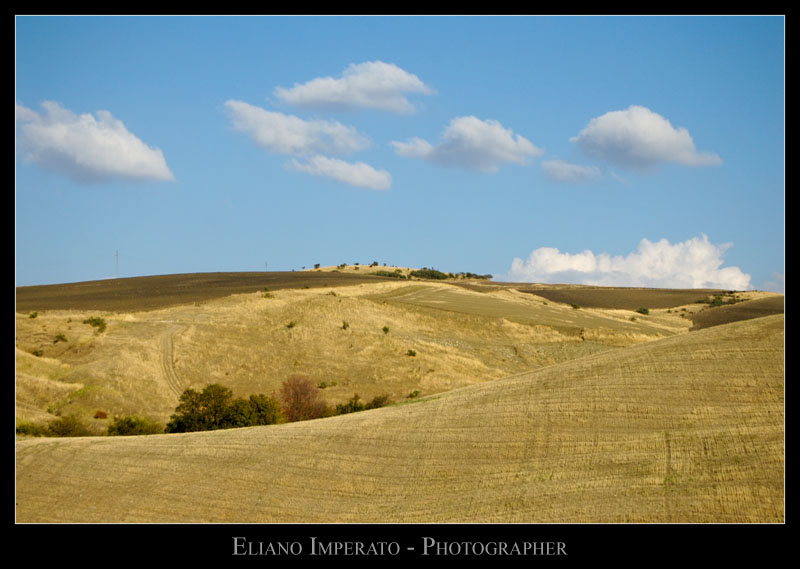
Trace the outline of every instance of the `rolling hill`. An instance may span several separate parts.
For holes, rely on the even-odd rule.
[[[315,379],[329,403],[388,394],[393,406],[313,421],[210,432],[128,437],[16,438],[16,513],[18,522],[331,523],[473,523],[782,522],[784,518],[784,323],[782,294],[741,293],[738,304],[713,308],[696,302],[697,291],[657,291],[548,286],[536,287],[490,282],[435,282],[304,271],[258,279],[266,274],[188,275],[17,289],[16,421],[45,423],[60,415],[78,415],[101,435],[113,415],[138,414],[163,423],[171,414],[183,389],[221,382],[239,395],[274,392],[287,376],[300,373]]]

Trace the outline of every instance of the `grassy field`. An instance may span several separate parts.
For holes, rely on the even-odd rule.
[[[407,404],[315,421],[213,432],[139,437],[23,440],[17,443],[17,521],[24,522],[780,522],[784,521],[783,370],[783,316],[779,315],[711,328],[585,357],[495,381],[478,384]]]
[[[387,394],[395,404],[387,408],[315,421],[208,433],[66,439],[17,437],[17,521],[278,521],[282,522],[575,521],[783,521],[783,295],[738,292],[736,305],[713,307],[694,298],[722,291],[602,290],[595,287],[536,287],[481,281],[438,282],[371,277],[350,271],[184,275],[17,289],[16,344],[16,420],[44,424],[59,416],[77,414],[99,436],[115,415],[134,414],[165,424],[183,389],[221,382],[238,396],[275,392],[290,374],[312,377],[329,404]],[[568,290],[563,303],[542,291]]]

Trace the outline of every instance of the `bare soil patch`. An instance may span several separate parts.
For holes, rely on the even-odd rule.
[[[693,303],[709,296],[723,291],[712,289],[665,289],[594,287],[576,287],[566,285],[562,287],[545,288],[518,286],[517,290],[543,297],[554,302],[576,305],[587,308],[605,308],[635,310],[643,307],[650,309],[661,309],[672,308]]]
[[[752,300],[742,303],[705,309],[690,316],[693,323],[692,331],[728,323],[771,315],[784,313],[784,295],[777,295],[770,297]]]
[[[180,274],[125,278],[50,285],[16,287],[16,312],[27,312],[39,310],[95,310],[115,312],[128,312],[157,309],[174,305],[199,302],[231,295],[256,292],[264,289],[277,290],[291,288],[342,286],[384,281],[389,279],[372,275],[361,275],[352,273],[314,272],[305,271],[301,272],[253,272]]]

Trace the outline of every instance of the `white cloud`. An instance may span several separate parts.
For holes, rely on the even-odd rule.
[[[609,112],[591,120],[581,132],[570,140],[578,145],[587,155],[605,160],[622,167],[642,170],[651,168],[662,163],[677,163],[690,166],[703,166],[720,164],[722,159],[716,154],[698,152],[688,131],[685,127],[674,128],[667,119],[644,107],[634,105],[625,110]]]
[[[254,143],[275,153],[287,155],[303,156],[321,153],[338,155],[347,154],[368,147],[370,143],[367,137],[359,133],[355,128],[343,125],[336,121],[307,121],[295,116],[271,111],[239,101],[229,100],[225,104],[234,128],[249,135]]]
[[[514,135],[512,130],[504,127],[497,120],[481,120],[471,115],[452,119],[443,134],[441,143],[436,147],[421,138],[414,138],[406,142],[391,142],[397,154],[404,156],[418,158],[443,166],[458,167],[481,172],[496,172],[500,165],[507,163],[526,164],[529,158],[540,155],[542,151],[520,135]]]
[[[386,170],[378,170],[362,162],[351,163],[318,155],[309,157],[304,163],[294,159],[289,166],[295,170],[318,176],[327,177],[354,186],[377,190],[385,190],[391,187],[391,176]]]
[[[42,102],[46,114],[40,114],[19,104],[15,105],[15,119],[18,126],[19,148],[24,158],[41,166],[46,169],[63,173],[80,182],[89,183],[116,180],[173,180],[174,176],[167,166],[162,151],[148,146],[126,129],[125,125],[106,111],[97,111],[96,117],[88,113],[77,115],[56,102]]]
[[[573,164],[560,160],[542,161],[542,166],[548,178],[553,181],[567,183],[592,183],[598,181],[602,178],[602,172],[598,167],[592,166],[584,166]]]
[[[680,243],[670,244],[665,238],[653,243],[643,238],[636,250],[625,256],[611,256],[605,253],[596,254],[588,250],[576,254],[562,253],[557,249],[545,247],[534,250],[525,261],[518,258],[514,259],[507,277],[508,281],[525,282],[584,284],[600,286],[619,286],[661,288],[717,288],[729,290],[750,290],[750,275],[745,274],[737,267],[722,267],[724,253],[731,244],[715,245],[709,242],[707,236],[703,235]]]
[[[342,110],[365,108],[384,110],[399,113],[410,113],[416,110],[403,93],[429,94],[434,92],[416,76],[393,64],[376,61],[357,64],[350,64],[339,78],[326,77],[316,78],[302,84],[296,84],[291,88],[278,87],[274,91],[275,96],[285,102],[302,107]]]

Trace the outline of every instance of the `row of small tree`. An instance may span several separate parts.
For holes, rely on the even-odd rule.
[[[234,398],[231,390],[219,384],[208,385],[200,392],[189,388],[181,395],[179,404],[166,426],[166,432],[172,433],[223,429],[301,421],[377,408],[389,403],[388,395],[378,396],[365,404],[356,393],[347,403],[329,407],[315,384],[307,377],[295,375],[283,382],[277,397],[260,394],[251,395],[247,398]]]
[[[209,384],[201,391],[187,389],[181,394],[178,405],[166,426],[137,416],[116,417],[108,427],[106,435],[121,436],[215,430],[301,421],[366,410],[381,407],[389,403],[388,396],[382,394],[365,403],[356,393],[347,403],[329,407],[320,392],[320,388],[307,377],[296,375],[290,377],[282,384],[277,397],[263,394],[253,394],[246,398],[234,396],[232,390],[220,384]],[[17,434],[37,436],[50,436],[65,437],[97,435],[78,416],[68,415],[57,419],[45,427],[28,423],[17,425]]]

